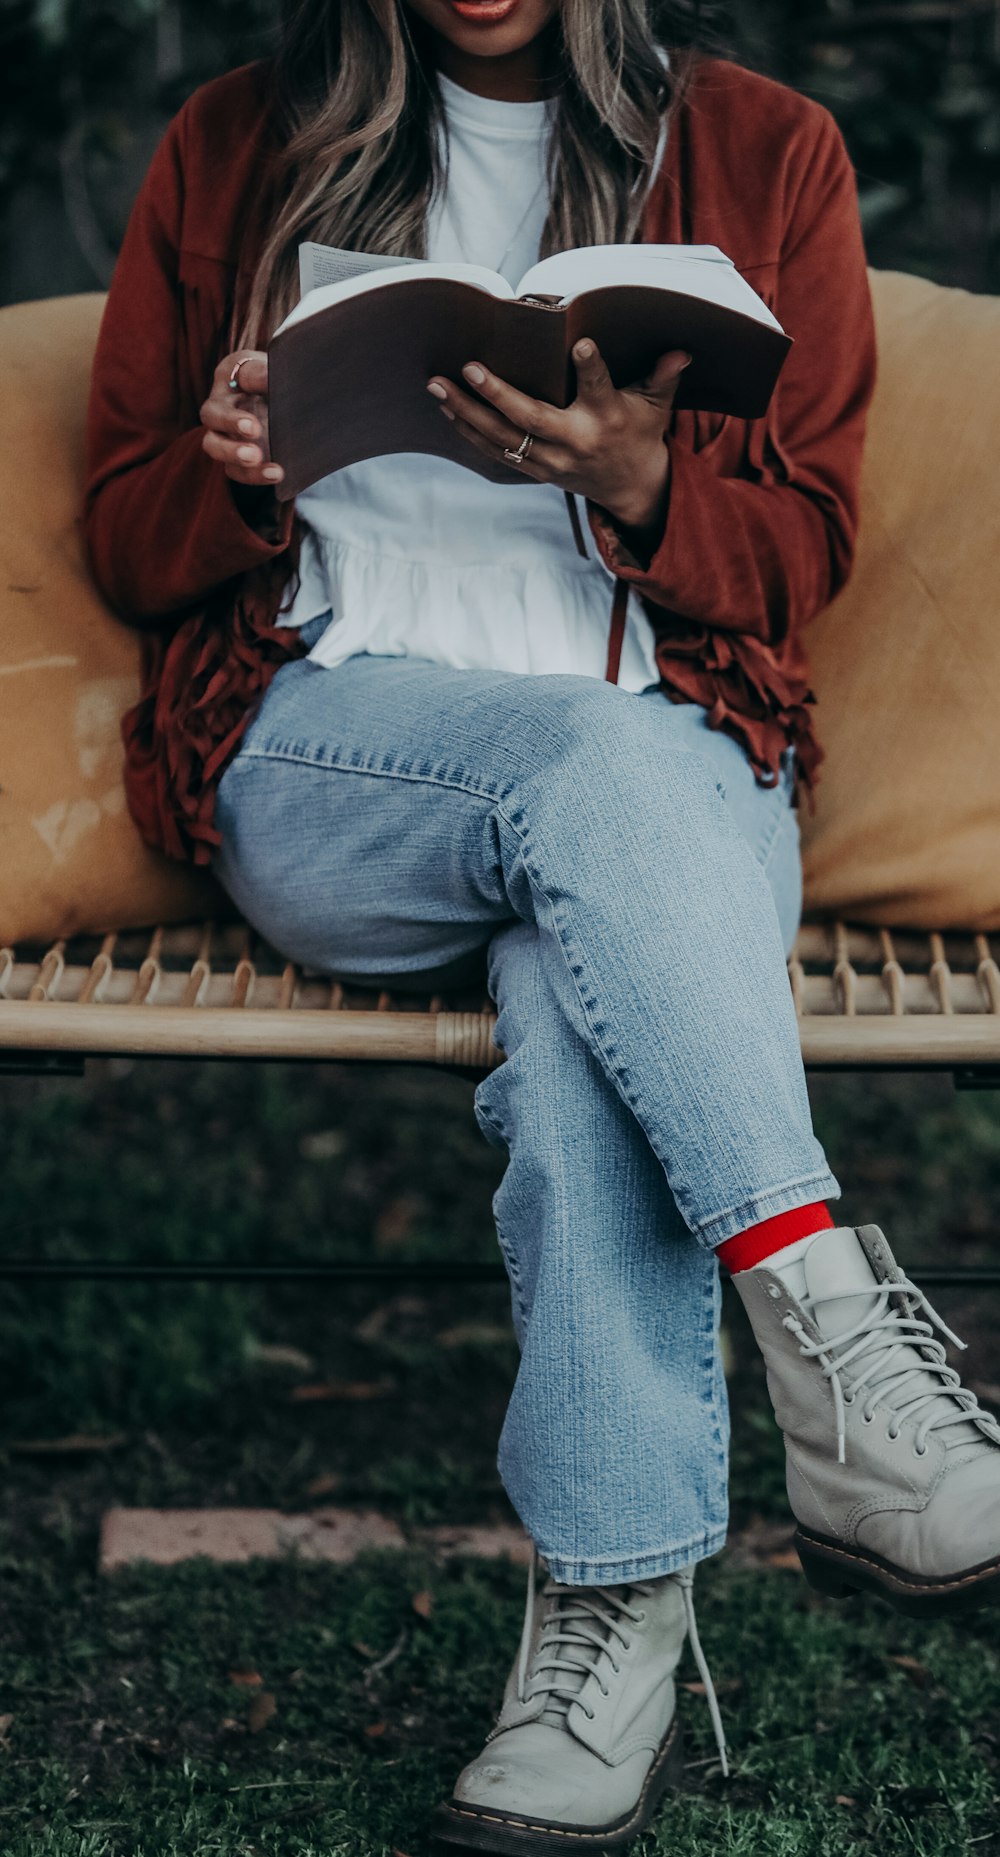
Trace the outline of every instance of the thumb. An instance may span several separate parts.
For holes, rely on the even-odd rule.
[[[635,383],[627,390],[639,393],[648,400],[670,406],[677,391],[681,376],[692,360],[692,356],[687,351],[675,350],[661,355],[651,370],[643,380]]]
[[[587,337],[574,344],[573,357],[576,367],[577,395],[580,400],[593,404],[598,403],[614,393],[615,389],[606,365],[595,343]]]

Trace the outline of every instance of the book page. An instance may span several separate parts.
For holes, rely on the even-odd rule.
[[[305,296],[307,292],[322,285],[337,283],[387,267],[406,266],[422,263],[419,259],[361,252],[329,247],[310,241],[301,243],[298,248],[300,296]]]
[[[649,264],[667,259],[676,262],[712,263],[732,268],[732,262],[718,247],[709,245],[649,244],[628,243],[575,248],[551,255],[535,264],[525,273],[517,287],[518,295],[531,294],[568,296],[584,289],[633,280],[628,273],[634,263]]]
[[[556,294],[565,301],[591,290],[624,286],[657,287],[689,295],[751,317],[780,332],[780,323],[723,252],[718,247],[638,244],[585,248],[553,255],[534,266],[521,278],[517,295]]]
[[[497,298],[511,299],[514,293],[508,282],[485,267],[460,262],[444,263],[414,260],[403,263],[394,260],[387,266],[379,265],[376,269],[343,277],[341,281],[324,283],[310,289],[293,308],[274,332],[271,339],[286,329],[332,305],[375,290],[397,288],[427,279],[449,280],[475,287]]]

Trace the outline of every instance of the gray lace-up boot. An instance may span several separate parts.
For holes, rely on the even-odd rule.
[[[800,1302],[765,1265],[733,1278],[763,1353],[775,1416],[785,1435],[788,1495],[798,1524],[795,1541],[807,1577],[818,1590],[840,1596],[863,1587],[875,1590],[901,1611],[931,1617],[1000,1598],[1000,1428],[948,1365],[935,1328],[961,1347],[918,1289],[899,1269],[878,1226],[821,1232],[804,1254],[805,1294]]]
[[[520,1651],[509,1677],[499,1718],[482,1753],[461,1772],[451,1801],[437,1809],[430,1830],[441,1842],[512,1857],[552,1857],[622,1848],[647,1825],[662,1795],[680,1779],[681,1754],[674,1676],[687,1636],[690,1640],[711,1710],[723,1771],[727,1772],[725,1744],[714,1690],[697,1635],[690,1570],[652,1581],[607,1588],[573,1588],[548,1581],[538,1597],[532,1561]]]

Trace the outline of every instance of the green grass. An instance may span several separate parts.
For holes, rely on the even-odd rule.
[[[495,1441],[516,1362],[503,1287],[354,1288],[32,1285],[0,1294],[3,1498],[0,1502],[0,1717],[0,1857],[425,1857],[424,1820],[488,1725],[519,1629],[523,1579],[507,1567],[433,1566],[413,1552],[337,1570],[293,1564],[141,1570],[102,1580],[95,1573],[98,1518],[109,1504],[259,1503],[301,1509],[325,1500],[374,1503],[408,1523],[509,1516],[494,1466]],[[51,1256],[489,1258],[495,1254],[489,1205],[500,1162],[474,1131],[467,1084],[421,1073],[280,1067],[96,1065],[85,1084],[0,1083],[4,1143],[0,1214],[7,1254]],[[822,1603],[788,1570],[745,1567],[737,1554],[704,1570],[700,1615],[737,1758],[733,1782],[718,1779],[703,1701],[685,1694],[689,1782],[645,1844],[646,1857],[715,1852],[760,1857],[951,1857],[966,1851],[1000,1857],[1000,1661],[992,1619],[924,1628],[870,1604]],[[846,1216],[881,1218],[908,1262],[995,1257],[1000,1135],[997,1097],[955,1095],[948,1080],[824,1080],[813,1087],[819,1128],[848,1191]],[[744,1324],[735,1309],[726,1319],[735,1356],[733,1515],[743,1531],[785,1520],[781,1454]],[[972,1342],[970,1379],[996,1384],[995,1297],[940,1295],[942,1310]],[[376,1388],[378,1398],[300,1402],[295,1385],[330,1379]],[[84,1430],[109,1441],[98,1454],[40,1452],[37,1444]],[[277,1710],[251,1733],[254,1692],[229,1676],[256,1669]],[[434,1595],[429,1620],[412,1609],[419,1590]]]
[[[457,1565],[441,1571],[412,1556],[377,1556],[344,1572],[287,1565],[140,1571],[95,1583],[86,1555],[72,1542],[15,1572],[16,1599],[3,1636],[4,1689],[14,1720],[5,1767],[0,1837],[8,1857],[137,1857],[278,1852],[328,1857],[420,1857],[428,1850],[423,1821],[485,1729],[519,1625],[523,1579],[511,1569]],[[728,1786],[717,1776],[704,1705],[698,1696],[683,1695],[688,1754],[687,1790],[668,1806],[644,1849],[684,1857],[709,1850],[772,1857],[820,1851],[835,1857],[876,1849],[885,1856],[997,1849],[999,1655],[971,1626],[924,1628],[875,1609],[842,1609],[813,1599],[789,1572],[731,1573],[714,1566],[704,1577],[701,1610],[706,1649],[722,1682],[736,1770]],[[232,1683],[230,1671],[257,1672],[277,1706],[266,1727],[253,1734],[248,1724],[256,1691]],[[430,1619],[417,1616],[411,1598],[423,1589],[434,1596]]]

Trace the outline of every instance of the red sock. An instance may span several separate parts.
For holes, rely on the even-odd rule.
[[[719,1259],[733,1275],[748,1270],[792,1243],[821,1231],[834,1228],[835,1223],[826,1204],[821,1201],[786,1212],[752,1226],[719,1245],[716,1252]]]

